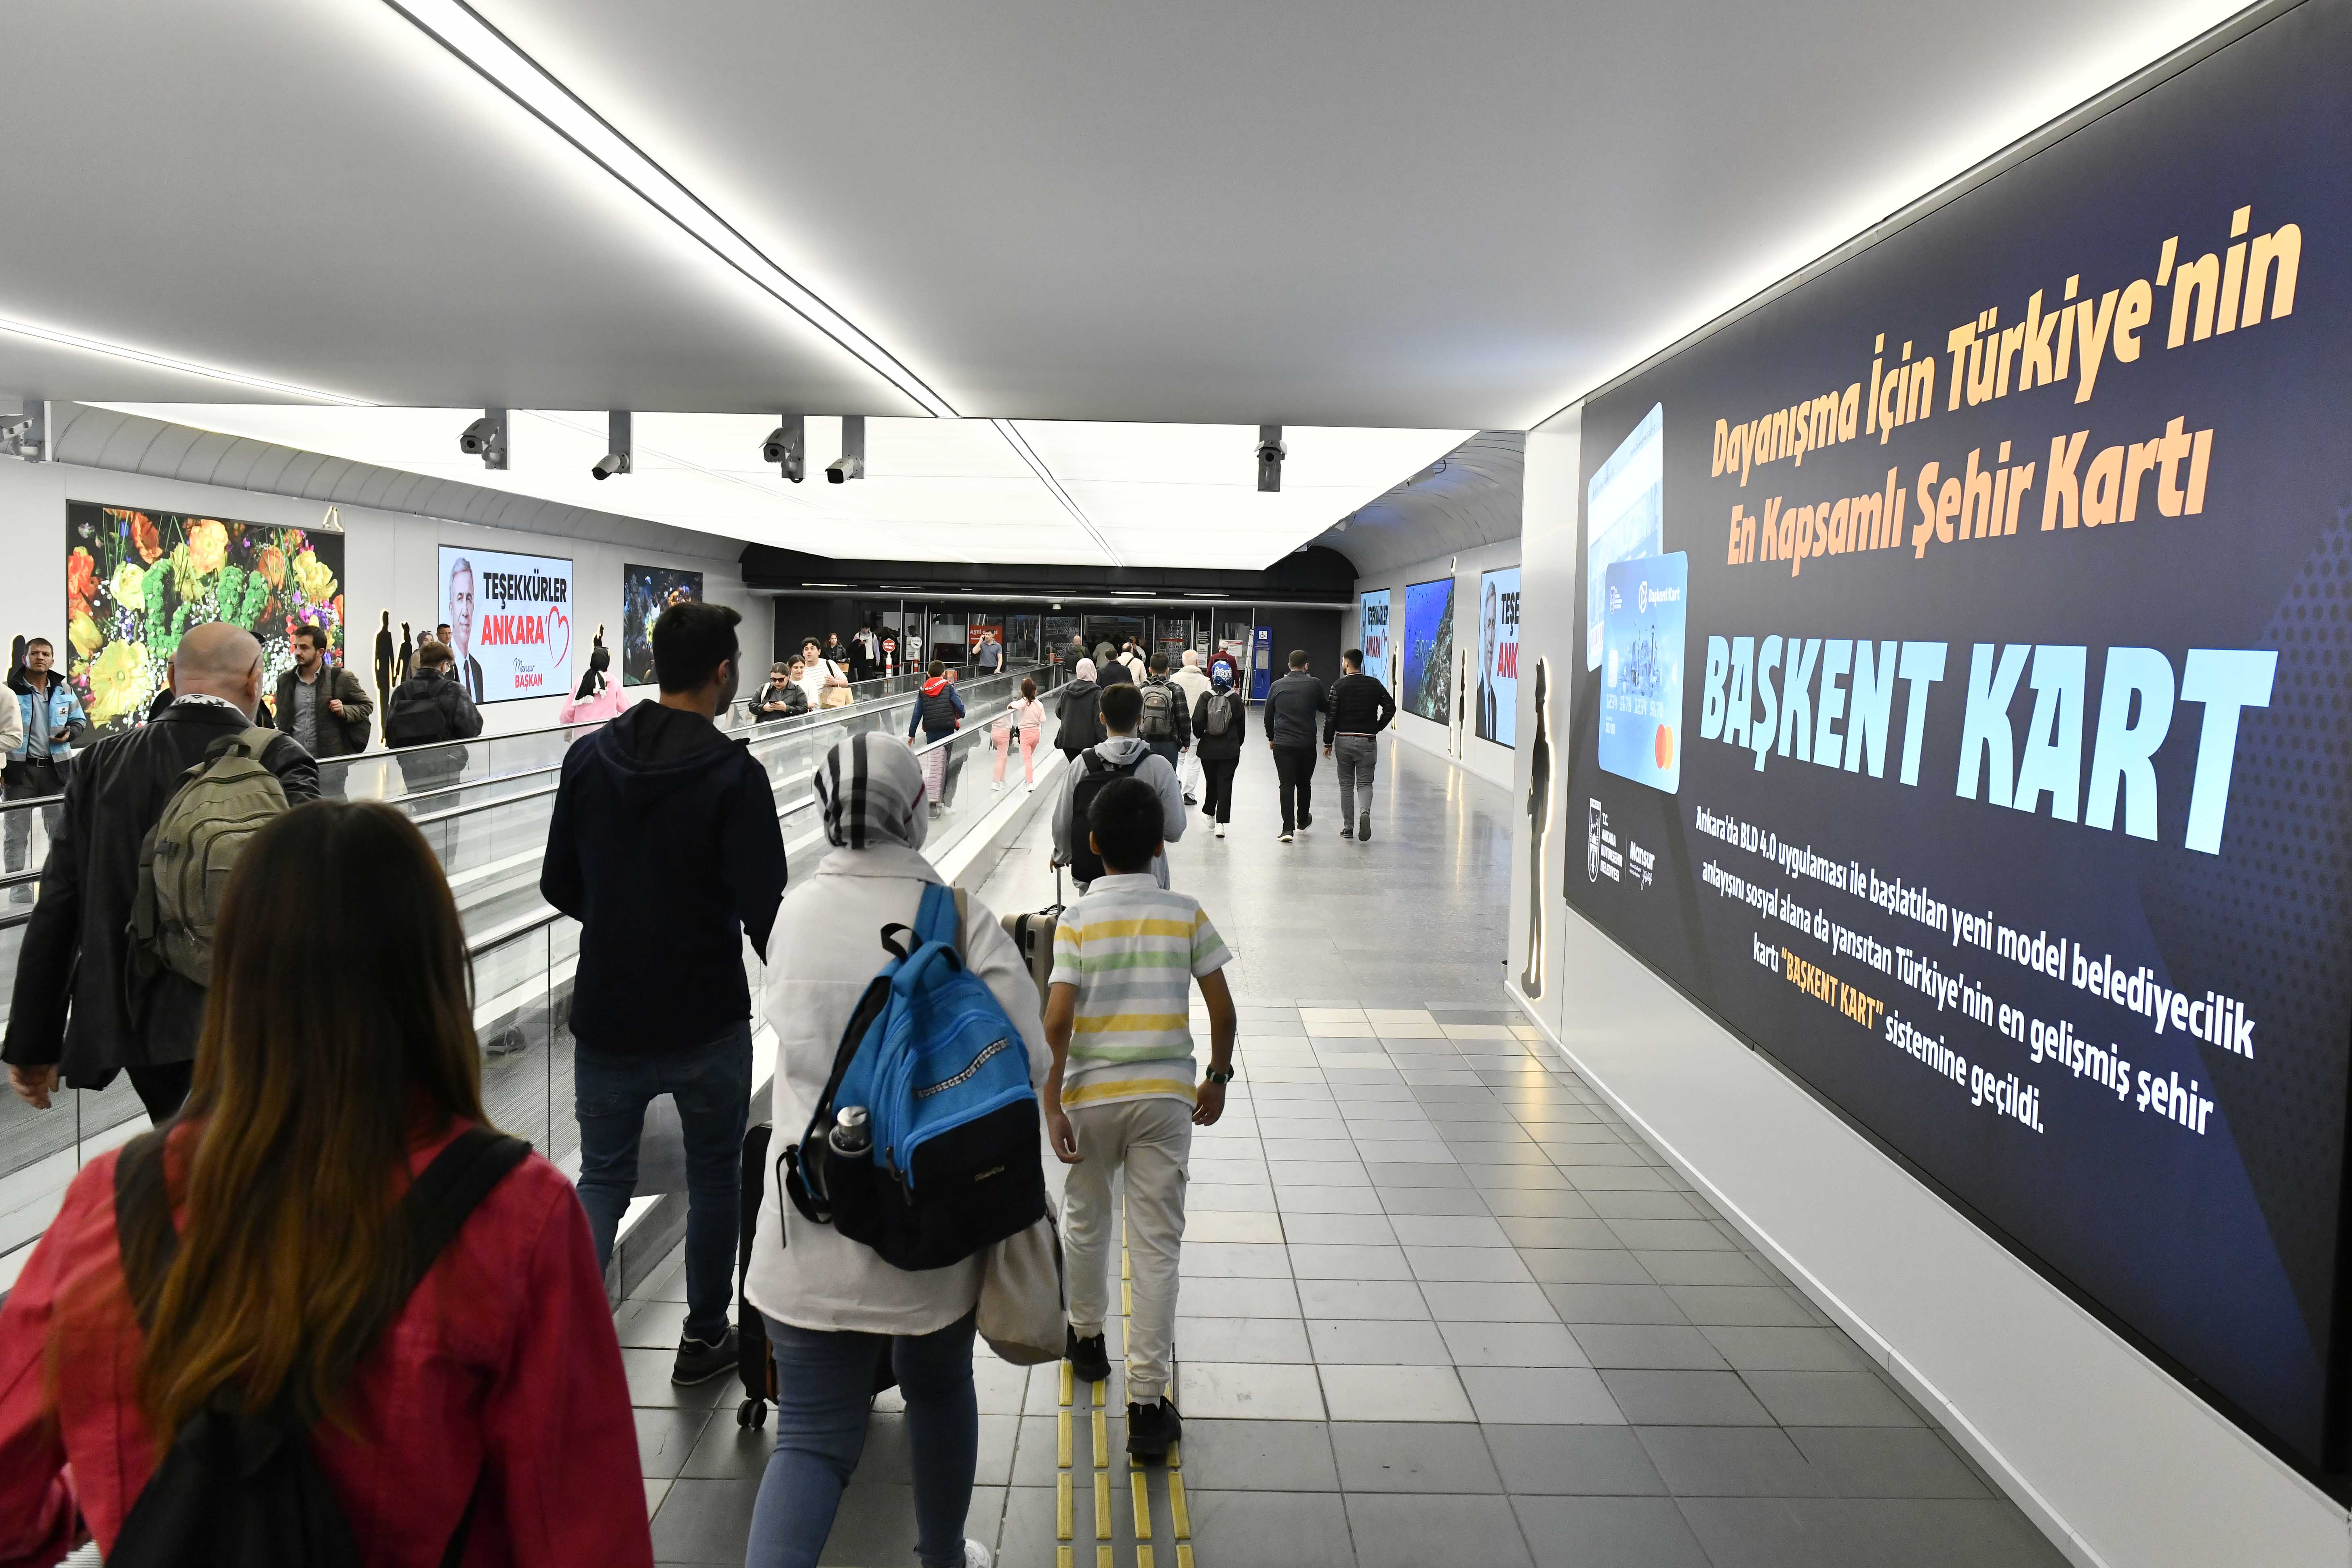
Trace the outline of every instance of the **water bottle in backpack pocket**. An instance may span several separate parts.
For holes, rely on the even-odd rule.
[[[897,940],[904,926],[885,927],[881,940],[892,956],[872,981],[845,1028],[831,1074],[801,1140],[782,1152],[784,1190],[804,1217],[873,1248],[887,1263],[913,1271],[955,1263],[1035,1224],[1047,1212],[1037,1103],[1025,1042],[986,984],[964,966],[964,899],[959,889],[927,887],[908,943]]]

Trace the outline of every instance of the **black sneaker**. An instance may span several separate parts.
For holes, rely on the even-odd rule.
[[[1164,1462],[1171,1446],[1181,1439],[1181,1421],[1174,1405],[1163,1395],[1156,1404],[1149,1406],[1130,1403],[1128,1406],[1128,1451],[1131,1457],[1150,1462]]]
[[[1362,842],[1369,842],[1372,839],[1371,821],[1367,814],[1360,820],[1357,834],[1358,839]]]
[[[1074,1326],[1066,1329],[1066,1359],[1071,1363],[1075,1376],[1079,1382],[1092,1384],[1105,1381],[1110,1376],[1105,1335],[1098,1333],[1084,1340],[1076,1336]]]
[[[1197,796],[1188,794],[1182,796],[1182,804],[1189,805],[1198,804]]]
[[[1353,828],[1348,826],[1343,826],[1339,836],[1343,839],[1353,839],[1355,836]]]
[[[1302,811],[1299,815],[1297,820],[1297,827],[1299,831],[1305,831],[1310,827],[1312,822],[1311,814]]]
[[[688,1385],[699,1384],[719,1375],[738,1370],[740,1360],[738,1331],[731,1326],[716,1344],[687,1337],[682,1338],[676,1357],[672,1380],[675,1384]]]

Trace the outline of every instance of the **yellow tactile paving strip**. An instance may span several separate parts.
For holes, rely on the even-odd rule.
[[[1059,1368],[1059,1407],[1056,1416],[1056,1531],[1055,1568],[1076,1568],[1075,1426],[1080,1410],[1089,1417],[1097,1568],[1115,1568],[1107,1382],[1086,1384],[1087,1404],[1078,1404],[1078,1388],[1069,1362]],[[1151,1468],[1129,1458],[1130,1521],[1136,1547],[1134,1568],[1155,1568]],[[1166,1497],[1174,1542],[1176,1568],[1195,1568],[1188,1505],[1181,1475],[1181,1443],[1171,1447],[1166,1467]],[[1132,1313],[1132,1261],[1121,1238],[1121,1288],[1122,1345],[1126,1342]]]

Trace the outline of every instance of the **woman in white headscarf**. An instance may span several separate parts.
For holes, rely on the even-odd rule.
[[[864,1444],[876,1355],[887,1348],[906,1401],[912,1439],[919,1561],[928,1568],[986,1568],[990,1553],[961,1535],[977,1458],[977,1415],[971,1362],[981,1257],[933,1270],[900,1271],[866,1247],[804,1218],[783,1192],[772,1157],[745,1283],[746,1300],[764,1316],[778,1373],[777,1439],[750,1529],[747,1568],[808,1568],[815,1563]],[[774,1088],[774,1156],[803,1136],[831,1071],[843,1033],[870,980],[890,956],[881,942],[886,925],[912,926],[926,888],[943,879],[920,852],[929,822],[919,763],[903,745],[879,731],[844,738],[821,761],[814,781],[832,852],[789,892],[778,918],[795,936],[791,956],[769,966],[764,1011],[779,1039]],[[1042,1085],[1049,1062],[1036,984],[995,916],[975,899],[967,902],[965,962],[1019,1027],[1034,1085]]]

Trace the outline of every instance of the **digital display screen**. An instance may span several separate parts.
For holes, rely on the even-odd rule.
[[[1558,863],[1570,904],[1909,1162],[1979,1221],[2307,1471],[2332,1440],[2352,967],[2352,6],[2296,7],[1584,405],[1585,537],[1574,596],[1567,822]]]

